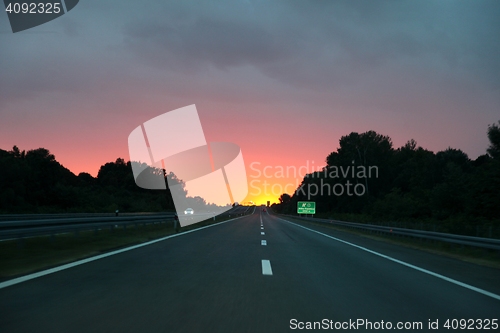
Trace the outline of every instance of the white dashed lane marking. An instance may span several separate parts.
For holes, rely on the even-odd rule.
[[[262,260],[262,274],[265,275],[273,275],[271,265],[269,260]],[[262,215],[260,215],[260,220],[261,230],[265,229],[264,228],[263,226]],[[265,240],[261,240],[261,246],[267,246],[267,241]],[[261,235],[265,235],[265,232],[261,231]]]
[[[265,275],[273,275],[271,265],[269,260],[262,260],[262,274]]]

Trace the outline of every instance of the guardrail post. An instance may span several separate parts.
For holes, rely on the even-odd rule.
[[[176,234],[179,230],[179,222],[180,224],[179,218],[177,214],[175,214],[174,217],[174,231]]]

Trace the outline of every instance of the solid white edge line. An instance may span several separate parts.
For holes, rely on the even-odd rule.
[[[49,269],[5,281],[0,283],[0,289],[2,289],[16,284],[30,280],[67,269],[87,263],[107,257],[132,250],[149,245],[166,240],[167,239],[184,235],[197,231],[222,224],[244,217],[242,216],[210,225],[201,227],[161,238],[129,247],[117,250],[99,255],[66,264]]]
[[[340,242],[357,248],[375,255],[405,266],[427,274],[433,276],[451,283],[493,298],[500,301],[500,295],[495,294],[479,288],[470,285],[447,277],[442,275],[419,267],[391,257],[374,251],[358,245],[345,241],[329,235],[323,233],[277,217],[278,219],[310,231],[324,236]]]
[[[273,275],[273,274],[270,262],[269,260],[262,260],[262,274],[265,275]]]

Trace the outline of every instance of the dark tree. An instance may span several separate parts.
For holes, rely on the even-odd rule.
[[[496,159],[500,158],[500,122],[499,120],[498,124],[493,124],[488,126],[488,133],[487,131],[488,138],[490,142],[490,145],[487,150],[488,154],[492,157]]]

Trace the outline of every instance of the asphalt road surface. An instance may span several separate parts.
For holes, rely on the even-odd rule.
[[[477,329],[480,324],[487,325],[487,320],[500,319],[500,270],[487,268],[338,231],[306,224],[302,226],[281,220],[258,207],[253,214],[197,231],[179,235],[156,243],[107,257],[0,289],[0,332],[290,332],[318,321],[326,328],[344,327],[353,330],[353,322],[359,323],[358,331],[387,331],[388,322],[396,332],[398,325],[405,325],[411,332],[443,332],[464,331],[443,328],[447,319],[457,327],[459,319],[474,319],[475,331],[499,331]],[[429,320],[434,323],[438,320],[438,330],[428,330]]]

